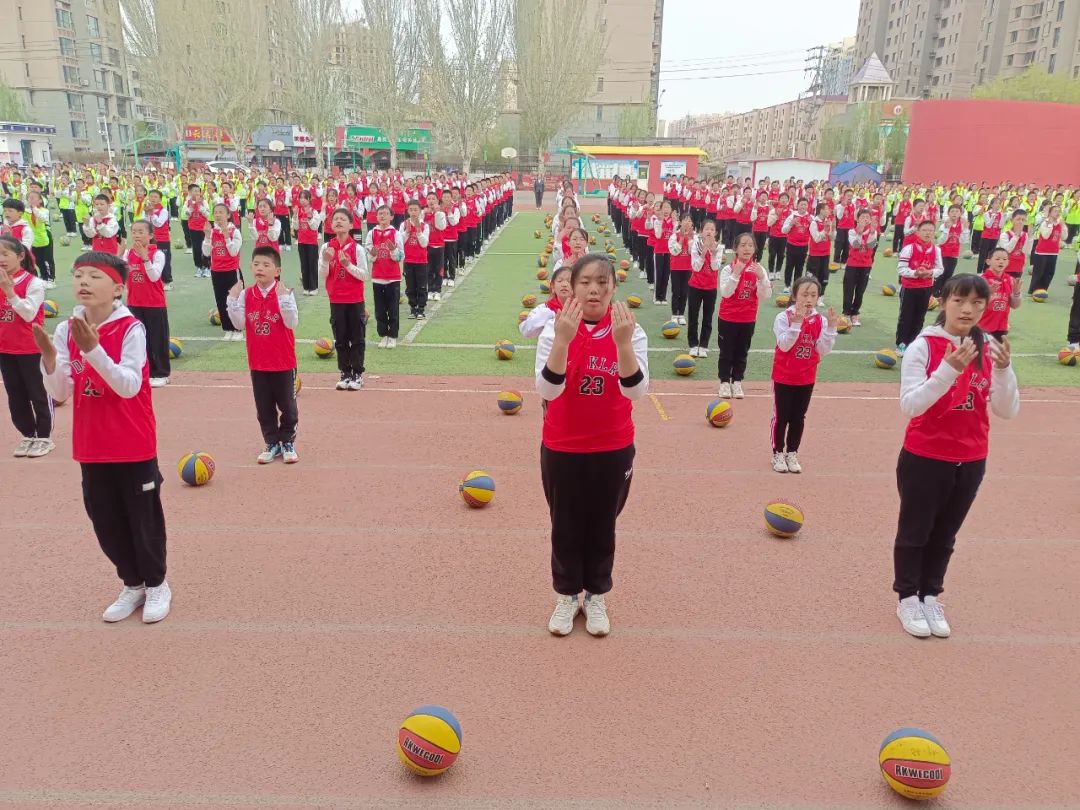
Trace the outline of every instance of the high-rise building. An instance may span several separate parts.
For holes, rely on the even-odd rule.
[[[123,41],[119,0],[0,0],[0,19],[5,20],[0,32],[0,69],[7,83],[22,97],[31,122],[56,126],[53,158],[76,157],[78,153],[111,151],[116,155],[133,140],[136,112],[129,84],[129,71]]]
[[[997,13],[984,18],[979,37],[979,59],[976,78],[977,83],[983,83],[999,76],[1014,76],[1032,65],[1040,65],[1052,74],[1063,75],[1073,79],[1080,78],[1080,4],[1072,0],[996,0]],[[988,5],[994,9],[995,2],[988,1]]]
[[[821,93],[826,96],[840,96],[848,94],[848,86],[852,76],[859,66],[856,62],[855,53],[856,37],[848,37],[841,41],[824,46],[824,53],[821,65]]]

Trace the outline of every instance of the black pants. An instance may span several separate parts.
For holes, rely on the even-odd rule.
[[[288,214],[275,215],[280,225],[279,245],[284,246],[292,244],[291,225],[291,221]]]
[[[753,231],[752,233],[755,243],[755,249],[754,260],[760,263],[763,256],[765,247],[767,240],[767,233],[763,231]]]
[[[935,460],[901,450],[896,469],[897,485],[900,497],[900,510],[894,548],[894,590],[901,599],[911,596],[937,596],[944,590],[944,578],[955,544],[956,537],[975,499],[986,469],[986,459],[963,463]]]
[[[67,208],[65,209],[60,209],[66,233],[69,235],[76,233],[77,227],[74,208]]]
[[[83,502],[102,550],[115,567],[118,575],[126,586],[158,587],[164,582],[166,573],[166,530],[160,492],[163,481],[156,458],[144,461],[115,463],[81,463]]]
[[[1072,244],[1076,238],[1078,231],[1080,231],[1080,223],[1075,224],[1066,224],[1067,233],[1066,240],[1067,244]]]
[[[932,288],[934,297],[940,298],[944,284],[950,279],[955,272],[958,262],[958,257],[942,257],[943,269],[943,273],[935,280]]]
[[[366,346],[365,340],[366,324],[365,304],[361,303],[330,303],[330,322],[335,341],[335,346],[339,371],[348,377],[359,377],[365,370],[364,362]]]
[[[406,293],[411,313],[416,314],[424,312],[426,303],[428,266],[426,263],[416,263],[404,262],[404,275],[406,287]]]
[[[718,378],[723,382],[743,381],[747,364],[748,354],[755,328],[755,322],[733,322],[718,318],[717,329],[719,355],[718,362]]]
[[[301,284],[305,291],[318,290],[318,244],[297,243],[297,250],[300,264]]]
[[[405,221],[405,213],[403,212],[401,213],[392,213],[392,224],[395,230],[398,230]],[[374,227],[374,224],[369,223],[369,227]]]
[[[712,329],[712,317],[716,307],[717,289],[700,289],[693,287],[688,287],[688,344],[690,348],[699,347],[708,348],[710,342]],[[699,331],[699,309],[701,318]]]
[[[616,536],[616,521],[626,502],[631,485],[635,447],[631,445],[620,450],[592,453],[565,453],[541,447],[541,477],[551,519],[551,565],[554,590],[559,594],[576,595],[584,590],[592,594],[604,594],[611,590]]]
[[[991,251],[997,246],[997,238],[987,239],[983,238],[980,242],[978,254],[977,272],[981,272],[985,269],[987,260]]]
[[[653,252],[653,281],[655,286],[654,293],[655,300],[666,302],[668,290],[668,284],[670,277],[670,254]]]
[[[694,229],[699,231],[702,227],[705,217],[705,208],[691,206],[689,210]]]
[[[849,231],[845,228],[839,228],[835,235],[833,261],[842,264],[847,262],[849,253]]]
[[[161,278],[163,284],[171,284],[173,279],[172,274],[171,251],[171,242],[167,241],[159,241],[155,242],[159,252],[162,252],[165,258],[165,263]]]
[[[83,243],[84,247],[89,248],[92,242],[91,237],[87,236],[83,226],[85,222],[85,217],[83,221],[78,223],[78,232]]]
[[[169,343],[170,333],[167,307],[149,307],[131,306],[130,311],[144,326],[146,333],[146,347],[149,365],[150,378],[166,378],[170,376],[171,368],[169,353]],[[226,310],[219,310],[224,314],[223,321],[228,319]]]
[[[829,280],[829,257],[827,256],[811,256],[807,258],[806,265],[807,274],[816,277],[821,285],[821,292],[823,296]]]
[[[982,231],[980,230],[972,230],[971,234],[970,249],[977,256],[981,249]],[[979,271],[983,270],[980,266]]]
[[[194,251],[194,242],[197,240],[200,244],[204,235],[200,233],[198,237],[193,238],[188,219],[181,219],[180,222],[185,243],[186,248],[190,248]]]
[[[197,270],[204,270],[209,269],[210,261],[208,256],[204,256],[202,248],[203,242],[203,234],[200,232],[192,232],[190,244],[192,251],[194,265]]]
[[[916,338],[922,329],[930,298],[933,291],[931,286],[924,288],[902,288],[896,335],[896,346],[908,345]]]
[[[1067,342],[1071,344],[1080,343],[1080,282],[1072,289],[1074,289],[1068,325]],[[1080,271],[1080,265],[1077,270]]]
[[[543,200],[544,192],[543,190],[535,190],[534,192],[536,208],[541,209]],[[609,201],[609,214],[610,212],[610,199]]]
[[[50,241],[45,245],[33,248],[33,253],[38,272],[38,276],[44,281],[48,281],[55,280],[54,244],[50,234]]]
[[[784,270],[784,287],[790,288],[794,280],[802,275],[807,255],[808,245],[799,246],[795,246],[788,243],[786,250],[786,262]]]
[[[24,438],[50,438],[53,416],[51,399],[45,389],[40,368],[41,355],[37,353],[24,355],[0,353],[0,371],[7,394],[9,409],[13,425]]]
[[[211,278],[214,295],[223,331],[227,333],[237,331],[229,318],[227,308],[227,301],[229,290],[236,284],[240,277],[239,271],[211,271]]]
[[[442,278],[444,259],[444,246],[433,247],[429,245],[428,249],[427,284],[426,288],[428,292],[440,292],[442,287]]]
[[[444,242],[444,261],[446,278],[452,280],[456,279],[458,244],[456,240],[449,240]]]
[[[843,284],[842,314],[849,316],[854,316],[860,313],[865,290],[868,284],[871,271],[871,267],[855,267],[848,265],[844,271]]]
[[[672,316],[684,316],[687,304],[690,274],[690,271],[676,271],[670,273],[671,293],[671,306]]]
[[[814,387],[813,383],[806,385],[790,385],[773,381],[774,413],[772,423],[773,452],[797,452],[801,444],[805,423],[805,417],[809,407]]]
[[[787,244],[787,239],[783,236],[768,236],[768,251],[769,255],[768,264],[768,269],[771,274],[778,274],[784,269],[784,261]]]
[[[718,224],[722,237],[721,241],[727,246],[734,247],[734,240],[736,233],[736,223],[734,219],[719,219]]]
[[[904,230],[902,222],[895,222],[892,240],[892,248],[894,253],[898,253],[901,249],[904,237]]]
[[[267,446],[295,442],[298,419],[298,411],[295,388],[296,369],[281,371],[260,371],[254,370],[250,372],[257,416],[264,441]]]
[[[377,332],[380,337],[388,337],[397,339],[399,332],[399,316],[400,280],[389,283],[372,283],[371,288],[373,294]]]
[[[1033,270],[1029,287],[1028,294],[1032,294],[1036,290],[1048,290],[1051,284],[1056,271],[1057,254],[1034,254],[1033,259]]]

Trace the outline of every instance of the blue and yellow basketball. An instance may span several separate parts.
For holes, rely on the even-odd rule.
[[[707,419],[712,426],[717,427],[725,427],[730,423],[734,415],[732,406],[728,401],[721,399],[714,399],[707,407]]]
[[[895,367],[898,361],[898,356],[893,349],[879,349],[874,355],[874,363],[877,368],[886,369],[891,369]]]
[[[550,294],[552,288],[550,282],[546,280],[541,280],[539,284],[539,288],[542,294]]]
[[[213,459],[207,452],[195,451],[187,454],[181,458],[178,464],[178,472],[182,481],[188,485],[197,487],[208,483],[213,477],[216,467]]]
[[[46,318],[53,318],[58,316],[59,312],[59,306],[54,300],[46,299],[43,304],[44,314]]]
[[[935,311],[939,306],[939,299],[931,295],[927,307],[928,311]]]
[[[778,537],[785,538],[790,538],[795,536],[803,526],[804,519],[802,511],[797,507],[784,501],[775,501],[768,504],[764,511],[765,525],[769,532]]]
[[[1039,303],[1045,303],[1049,298],[1048,290],[1042,289],[1037,289],[1031,295],[1032,301]]]
[[[321,359],[327,359],[334,355],[334,344],[329,338],[318,338],[314,344],[314,351],[317,357]]]
[[[696,368],[696,361],[690,354],[680,354],[676,356],[673,365],[674,369],[679,376],[688,376],[692,374]]]
[[[417,708],[403,721],[398,733],[397,748],[400,759],[412,772],[422,776],[435,776],[443,773],[453,765],[460,753],[462,740],[462,731],[459,723],[452,713],[443,707],[429,705]]]
[[[494,497],[495,489],[494,481],[488,473],[481,471],[472,471],[462,480],[459,486],[459,491],[464,501],[472,508],[482,508],[488,505]]]
[[[170,337],[169,342],[169,355],[170,359],[177,359],[182,356],[184,347],[182,341],[174,337]]]
[[[521,392],[514,390],[506,390],[499,392],[497,401],[500,411],[506,415],[512,415],[517,414],[521,410],[523,403],[523,398]]]
[[[502,339],[496,342],[495,349],[496,355],[499,360],[508,360],[512,359],[515,353],[516,349],[514,345],[510,340]]]
[[[897,291],[896,285],[890,283],[882,286],[881,291],[883,296],[891,297],[896,295]]]
[[[208,313],[208,319],[210,324],[216,326],[221,326],[221,318],[219,313],[217,309],[215,308]]]
[[[901,728],[888,735],[882,743],[879,753],[879,765],[885,781],[892,789],[905,798],[916,800],[934,799],[946,789],[951,773],[951,760],[939,740],[927,732],[916,728]]]
[[[681,330],[678,324],[674,320],[664,323],[661,330],[664,337],[668,339],[673,339],[679,336]]]

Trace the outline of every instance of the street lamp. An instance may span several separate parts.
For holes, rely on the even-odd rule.
[[[660,120],[659,112],[662,102],[662,100],[666,92],[666,88],[661,90],[658,96],[656,106],[656,124],[655,137],[661,137],[660,130]]]

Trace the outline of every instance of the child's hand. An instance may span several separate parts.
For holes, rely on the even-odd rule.
[[[76,345],[84,355],[89,353],[99,345],[98,331],[96,327],[88,322],[82,317],[72,317],[69,322],[70,324],[71,335]]]
[[[612,334],[617,346],[630,347],[637,322],[625,302],[617,301],[612,304]]]
[[[328,243],[324,247],[322,252],[323,258],[328,262],[332,260],[335,254],[333,246]]]
[[[204,232],[206,235],[210,235],[212,231],[212,226],[210,222],[209,221],[205,224],[204,228]]]
[[[283,284],[279,278],[276,288],[276,293],[278,298],[282,298],[292,294],[293,290],[290,288],[286,287],[284,283]]]
[[[977,350],[974,341],[969,337],[963,337],[958,348],[953,348],[950,343],[946,348],[945,362],[949,364],[954,370],[961,372],[974,360],[977,355]]]
[[[559,312],[556,317],[555,330],[556,340],[568,345],[576,335],[583,316],[583,307],[576,299],[571,299]]]
[[[229,289],[229,297],[234,298],[234,299],[239,297],[243,290],[242,282],[238,281]]]
[[[14,292],[14,284],[12,278],[6,270],[0,268],[0,290],[9,298],[13,296]]]
[[[46,373],[50,374],[55,370],[56,350],[51,338],[41,325],[33,324],[32,331],[34,340],[41,354],[43,363]]]
[[[826,320],[830,329],[836,331],[838,324],[838,315],[833,307],[828,307],[826,314]]]
[[[991,355],[995,368],[1000,369],[1005,369],[1010,365],[1011,359],[1011,346],[1007,337],[1003,337],[1001,341],[996,340],[993,336],[988,336],[991,349]]]

